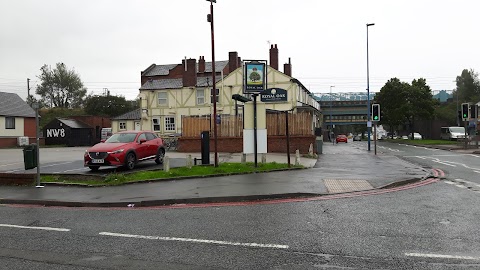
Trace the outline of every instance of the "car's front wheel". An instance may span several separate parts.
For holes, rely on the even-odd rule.
[[[125,160],[125,167],[129,170],[130,170],[134,169],[136,162],[136,157],[134,153],[128,153]]]
[[[155,160],[156,164],[162,164],[164,161],[165,154],[165,150],[163,148],[159,148],[157,152],[157,154]]]

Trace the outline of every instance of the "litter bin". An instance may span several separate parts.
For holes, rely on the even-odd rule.
[[[316,144],[317,154],[323,154],[323,136],[317,136],[316,139]]]
[[[26,146],[25,146],[23,150],[24,158],[24,162],[25,170],[33,169],[33,168],[37,167],[37,162],[38,164],[37,157],[37,153],[38,149],[36,144],[30,144]]]
[[[202,131],[201,134],[201,157],[202,165],[206,165],[210,164],[210,152],[209,141],[210,143],[209,131]]]

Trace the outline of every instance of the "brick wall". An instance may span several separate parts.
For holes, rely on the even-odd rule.
[[[4,173],[0,173],[0,186],[3,185],[33,185],[35,182],[36,178],[36,174],[18,174]]]
[[[6,138],[0,138],[0,148],[16,147],[17,145],[17,137],[10,137]],[[29,144],[36,143],[36,138],[34,137],[29,137]],[[41,146],[46,144],[44,138],[39,138],[39,142]]]
[[[36,119],[34,118],[24,118],[24,136],[31,137],[35,137],[36,121]]]
[[[239,153],[243,152],[243,137],[219,137],[217,140],[217,148],[218,152]],[[307,154],[311,143],[315,148],[315,136],[290,136],[290,152],[293,153],[298,149],[303,154]],[[201,152],[201,143],[200,138],[193,137],[189,138],[180,137],[178,141],[177,152]],[[267,140],[267,150],[271,153],[287,153],[286,140],[286,136],[270,136]],[[214,140],[210,138],[210,152],[214,152]]]

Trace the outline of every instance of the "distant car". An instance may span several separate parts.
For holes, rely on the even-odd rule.
[[[336,139],[336,143],[343,142],[347,143],[348,141],[348,139],[346,135],[340,134],[341,135],[337,135]]]
[[[353,141],[361,141],[361,135],[357,135],[359,134],[353,136]]]
[[[409,137],[409,138],[415,140],[422,140],[422,135],[418,133],[413,133],[413,137],[411,133]]]
[[[408,136],[405,135],[401,137],[402,139],[407,140],[409,139]]]
[[[156,135],[155,133],[146,131],[124,131],[113,134],[105,141],[97,144],[85,151],[84,158],[84,166],[89,168],[94,171],[98,170],[101,166],[123,166],[130,170],[134,168],[137,163],[144,160],[155,159],[156,164],[162,164],[165,156],[165,150],[163,140]]]

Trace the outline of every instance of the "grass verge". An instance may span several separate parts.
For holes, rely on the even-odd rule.
[[[443,140],[431,140],[427,139],[421,140],[413,140],[393,139],[387,139],[387,141],[392,142],[400,143],[404,143],[420,145],[456,145],[460,142],[455,141]]]
[[[190,169],[186,167],[172,168],[169,172],[165,172],[162,170],[148,171],[144,171],[127,174],[116,173],[110,174],[103,178],[99,179],[98,177],[94,178],[88,175],[84,176],[74,175],[76,176],[62,175],[41,175],[41,183],[58,183],[84,185],[95,186],[113,186],[131,183],[156,180],[195,177],[201,177],[219,175],[229,175],[250,173],[257,172],[266,172],[278,170],[288,169],[288,164],[272,162],[270,163],[258,163],[256,169],[253,162],[249,162],[245,164],[239,163],[220,163],[218,167],[210,166],[194,166]],[[291,168],[305,168],[302,166],[297,166],[291,165]]]

